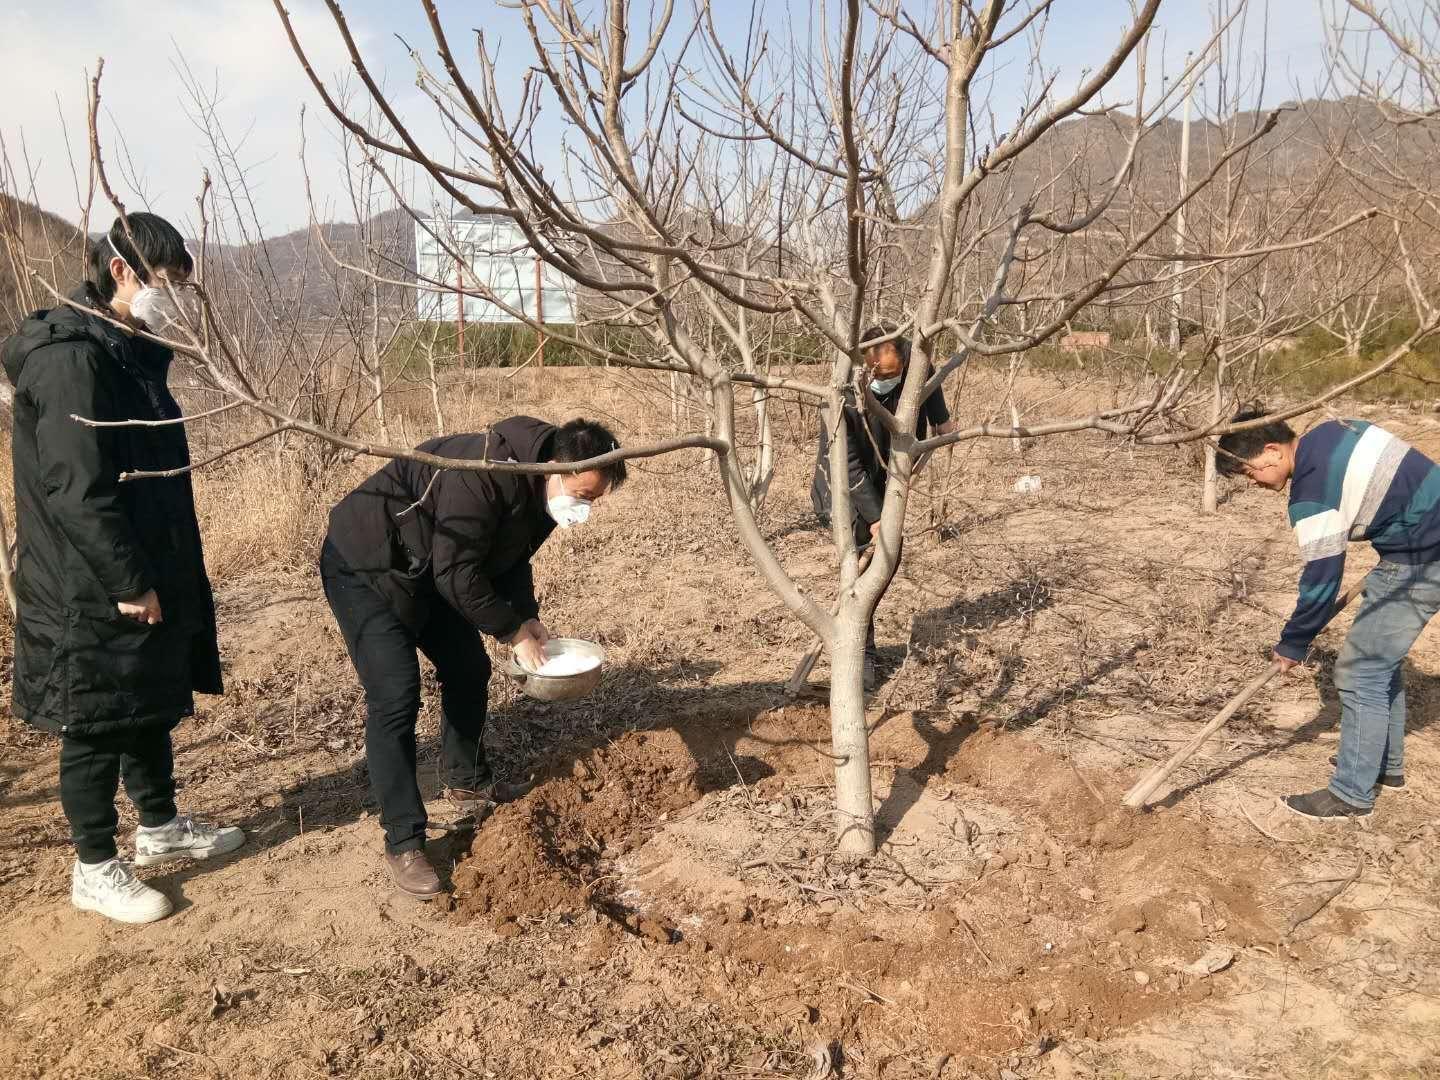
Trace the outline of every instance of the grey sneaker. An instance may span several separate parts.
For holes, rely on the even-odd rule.
[[[1284,796],[1281,800],[1286,807],[1301,816],[1317,820],[1334,820],[1348,818],[1361,818],[1370,816],[1373,809],[1355,806],[1335,796],[1327,788],[1305,794]]]
[[[212,826],[181,814],[165,826],[154,829],[138,829],[135,838],[136,857],[134,861],[137,866],[151,866],[179,860],[204,860],[231,852],[242,846],[245,840],[244,833],[238,828]]]
[[[127,924],[147,924],[162,919],[172,913],[173,905],[168,897],[140,881],[126,864],[116,857],[95,866],[87,866],[77,861],[72,870],[72,905],[80,910],[96,912],[110,919]]]

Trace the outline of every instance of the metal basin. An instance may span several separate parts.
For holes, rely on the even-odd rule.
[[[547,658],[566,656],[579,656],[591,658],[598,662],[591,669],[572,675],[541,675],[528,672],[517,664],[512,655],[504,667],[505,673],[514,681],[518,683],[525,694],[533,699],[546,702],[564,702],[577,700],[589,694],[600,683],[605,657],[604,649],[595,644],[581,639],[569,638],[552,638],[544,645]]]

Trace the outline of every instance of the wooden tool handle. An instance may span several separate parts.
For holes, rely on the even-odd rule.
[[[1197,735],[1165,762],[1148,773],[1125,794],[1122,805],[1132,808],[1141,808],[1168,777],[1198,751],[1200,747],[1280,671],[1279,664],[1272,662],[1265,672],[1255,678],[1233,697]],[[1327,618],[1327,624],[1357,596],[1363,591],[1363,579],[1340,597]]]

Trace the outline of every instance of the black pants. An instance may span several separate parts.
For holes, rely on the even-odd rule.
[[[62,737],[60,760],[60,790],[62,807],[71,826],[73,841],[81,862],[98,863],[115,857],[118,820],[115,800],[121,778],[144,827],[155,827],[167,824],[177,815],[170,725],[158,725],[110,735],[91,737]]]
[[[416,775],[416,727],[421,701],[421,679],[417,648],[433,663],[441,690],[444,781],[452,787],[473,790],[491,782],[482,744],[491,664],[478,633],[459,613],[437,599],[428,622],[417,635],[401,621],[387,600],[349,568],[327,537],[319,563],[325,593],[366,694],[366,754],[373,794],[379,804],[388,851],[396,853],[423,848],[427,818]]]

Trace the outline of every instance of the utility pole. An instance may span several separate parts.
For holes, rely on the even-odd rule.
[[[546,336],[544,328],[545,321],[543,291],[543,277],[542,260],[537,254],[534,259],[535,291],[535,313],[538,326],[537,363],[538,368],[544,368]]]
[[[456,292],[457,314],[458,348],[458,367],[462,368],[466,366],[465,333],[465,298],[463,278],[463,263],[457,255],[456,266]]]
[[[1184,200],[1188,193],[1188,181],[1191,116],[1195,78],[1199,68],[1195,67],[1188,75],[1184,102],[1179,169],[1179,197]],[[1179,258],[1172,262],[1172,278],[1170,346],[1172,352],[1178,354],[1181,347],[1181,309],[1183,293],[1181,278],[1183,263]],[[1174,243],[1177,256],[1184,253],[1185,208],[1182,202],[1175,216]],[[1187,53],[1185,66],[1190,67],[1193,54]]]

